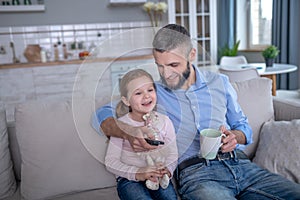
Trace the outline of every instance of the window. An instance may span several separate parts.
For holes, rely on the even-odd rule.
[[[272,28],[272,5],[273,0],[250,0],[249,18],[248,24],[249,28],[249,32],[250,32],[248,40],[248,45],[250,49],[255,49],[266,46],[271,44]]]

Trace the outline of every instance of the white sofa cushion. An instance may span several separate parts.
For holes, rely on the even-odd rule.
[[[23,198],[32,200],[48,198],[76,192],[114,186],[116,185],[115,176],[106,171],[105,166],[89,153],[82,143],[73,117],[72,104],[69,102],[31,102],[17,106],[16,113],[16,132],[21,154],[21,194]],[[106,152],[106,137],[97,135],[98,143],[98,147],[101,152]],[[86,119],[88,124],[76,124],[77,125],[87,127],[84,134],[97,134],[90,126],[90,120]],[[82,110],[89,109],[83,105]]]
[[[8,138],[6,122],[6,118],[5,111],[2,104],[1,106],[0,104],[0,199],[10,196],[15,192],[16,188],[16,183],[13,171],[13,167],[10,155]]]
[[[245,148],[245,152],[251,159],[254,156],[257,146],[260,131],[262,126],[264,122],[268,121],[274,118],[274,113],[272,97],[271,91],[272,85],[272,81],[267,78],[255,78],[247,81],[239,82],[232,83],[232,84],[236,91],[238,97],[238,101],[241,106],[243,111],[248,118],[250,124],[253,131],[253,143]]]
[[[281,175],[297,183],[300,183],[300,175],[299,171],[300,167],[300,119],[296,119],[291,121],[274,121],[266,122],[263,127],[260,136],[260,138],[256,154],[253,160],[256,163],[260,166],[270,171]]]

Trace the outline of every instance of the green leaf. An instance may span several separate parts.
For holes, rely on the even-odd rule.
[[[239,40],[235,43],[234,44],[232,48],[230,48],[227,43],[226,45],[225,43],[224,47],[223,47],[219,49],[219,53],[220,57],[225,56],[237,56],[239,44],[240,44],[240,40]]]
[[[269,46],[265,49],[262,51],[262,56],[265,58],[276,58],[278,56],[279,52],[280,52],[276,46],[272,45]]]

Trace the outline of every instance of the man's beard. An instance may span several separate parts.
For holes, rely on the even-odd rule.
[[[186,82],[190,75],[190,73],[191,69],[190,71],[189,60],[187,63],[187,67],[185,71],[182,74],[179,81],[176,85],[169,85],[165,79],[162,75],[160,75],[162,83],[163,83],[163,85],[167,86],[169,89],[174,90],[180,89],[184,84]]]

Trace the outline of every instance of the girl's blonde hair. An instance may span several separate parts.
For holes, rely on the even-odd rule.
[[[156,92],[156,89],[153,78],[152,77],[149,73],[142,69],[135,69],[126,73],[122,78],[119,84],[119,86],[120,96],[123,97],[128,98],[128,89],[127,87],[130,82],[131,81],[137,78],[139,78],[143,76],[145,76],[150,79],[153,84],[155,90]],[[131,108],[124,104],[122,100],[120,100],[116,108],[116,114],[117,118],[121,117],[128,113],[129,112],[131,112]]]

